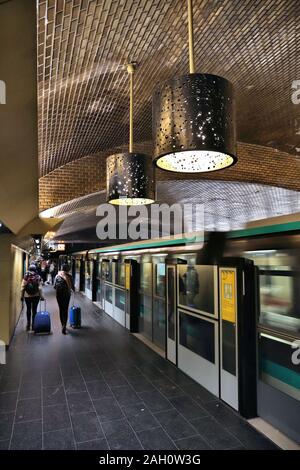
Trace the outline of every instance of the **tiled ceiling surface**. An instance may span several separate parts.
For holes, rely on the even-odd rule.
[[[135,91],[135,141],[140,142],[151,139],[151,113],[152,91],[159,82],[188,72],[187,23],[186,0],[38,0],[38,87],[40,176],[45,175],[68,162],[118,146],[128,146],[128,78],[124,64],[129,60],[138,62]],[[300,105],[293,104],[291,98],[292,81],[299,79],[300,61],[300,0],[194,0],[195,52],[197,71],[218,74],[232,81],[236,89],[237,108],[238,140],[246,142],[267,145],[297,154],[300,144],[297,130],[300,126]]]
[[[257,184],[219,181],[183,181],[158,182],[157,187],[158,203],[167,203],[171,205],[175,203],[186,204],[202,204],[204,210],[204,229],[208,231],[226,231],[244,228],[247,222],[300,212],[300,193],[282,188]],[[105,203],[105,192],[101,191],[60,205],[48,212],[46,216],[64,217],[64,220],[55,237],[60,240],[71,240],[75,241],[82,240],[88,241],[89,237],[96,238],[96,226],[100,219],[96,214],[96,207]],[[189,231],[202,230],[203,226],[196,226],[196,220],[187,213],[186,226]],[[87,234],[82,238],[82,232]]]

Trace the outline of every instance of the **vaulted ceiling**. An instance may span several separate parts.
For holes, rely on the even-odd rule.
[[[139,65],[136,74],[135,101],[135,141],[140,142],[151,140],[151,101],[153,89],[159,82],[188,72],[187,23],[186,0],[38,0],[38,92],[40,177],[69,162],[119,146],[126,148],[128,140],[128,79],[125,64],[129,61],[136,61]],[[293,104],[291,98],[292,81],[299,79],[300,61],[300,0],[194,0],[195,57],[197,71],[218,74],[232,81],[236,91],[238,136],[240,141],[274,147],[296,155],[299,151],[300,105]]]

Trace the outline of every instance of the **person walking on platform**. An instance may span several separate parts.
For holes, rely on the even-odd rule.
[[[34,321],[37,311],[38,304],[40,300],[44,300],[42,288],[42,281],[40,276],[38,275],[36,266],[35,264],[31,264],[22,281],[21,288],[21,298],[22,304],[25,298],[27,310],[27,325],[26,330],[33,329]]]
[[[68,311],[71,294],[72,291],[75,291],[73,280],[69,272],[70,269],[67,263],[62,265],[62,270],[58,272],[55,278],[54,287],[56,290],[56,296],[59,308],[60,318],[61,323],[62,327],[62,333],[66,335],[66,329],[68,318]]]
[[[55,275],[56,277],[57,271],[56,265],[54,261],[53,260],[50,264],[49,269],[49,271],[51,278],[52,285],[54,285]]]

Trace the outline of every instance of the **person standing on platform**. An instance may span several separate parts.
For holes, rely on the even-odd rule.
[[[75,291],[73,280],[69,272],[70,268],[69,268],[68,264],[63,264],[61,272],[60,270],[55,278],[54,285],[55,290],[56,288],[56,298],[58,303],[61,323],[62,327],[62,334],[66,334],[66,329],[68,318],[68,311],[71,294],[72,291]]]
[[[27,324],[26,331],[30,330],[30,326],[33,330],[34,321],[37,311],[38,304],[40,300],[44,300],[42,288],[42,282],[41,278],[37,272],[36,264],[31,264],[22,281],[21,288],[21,298],[22,304],[25,298],[27,310]]]

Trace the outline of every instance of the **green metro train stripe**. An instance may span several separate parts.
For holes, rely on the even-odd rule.
[[[94,249],[90,250],[91,253],[109,253],[112,251],[119,251],[117,252],[132,250],[136,250],[140,249],[162,247],[186,245],[203,242],[203,237],[199,236],[195,236],[194,238],[187,238],[185,237],[181,238],[154,240],[148,240],[143,243],[120,245],[114,247]],[[293,222],[290,222],[279,224],[255,227],[228,232],[227,238],[232,239],[237,238],[248,237],[267,234],[278,233],[300,230],[300,221]]]
[[[299,373],[296,372],[283,366],[266,359],[263,359],[261,365],[262,363],[262,371],[283,382],[295,388],[300,390],[300,366],[299,369]]]

